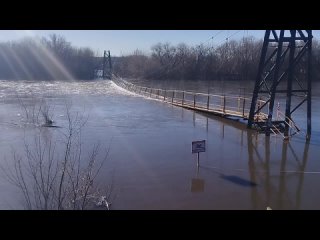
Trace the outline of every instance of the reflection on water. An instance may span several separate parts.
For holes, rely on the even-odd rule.
[[[197,165],[196,177],[191,179],[191,192],[204,192],[204,187],[205,183],[204,179],[200,178],[199,175],[199,167],[201,166]]]
[[[282,145],[281,150],[280,166],[278,168],[278,183],[274,182],[275,177],[271,176],[270,164],[271,158],[270,159],[271,153],[270,137],[265,139],[265,157],[262,158],[252,137],[252,134],[248,134],[248,146],[249,168],[251,180],[254,182],[259,174],[255,163],[257,159],[263,163],[265,183],[265,196],[263,199],[257,190],[252,190],[252,198],[253,206],[258,206],[262,204],[266,206],[272,206],[272,209],[300,209],[301,197],[304,175],[308,157],[309,143],[305,142],[303,153],[298,157],[299,152],[295,152],[289,141],[278,142]],[[296,170],[287,170],[288,158],[288,149],[290,150],[296,164],[295,163]],[[287,187],[286,181],[290,182],[293,177],[297,182],[292,187],[295,191],[295,198],[289,197],[288,193],[289,189]],[[291,162],[292,164],[292,158],[290,158]]]
[[[197,178],[193,178],[191,184],[191,192],[202,192],[204,191],[204,187],[205,181],[202,179]]]
[[[231,169],[209,166],[201,164],[197,171],[196,177],[191,179],[191,192],[210,192],[209,187],[205,187],[205,183],[208,178],[218,176],[224,180],[240,187],[244,187],[250,189],[251,207],[248,209],[266,209],[267,205],[274,209],[319,209],[319,204],[301,207],[301,203],[305,197],[310,202],[308,194],[303,195],[303,191],[305,175],[313,175],[312,178],[316,179],[320,179],[320,170],[319,166],[311,171],[306,170],[309,154],[310,142],[304,141],[303,145],[300,141],[283,141],[280,136],[267,137],[260,135],[253,131],[247,130],[244,125],[234,121],[223,119],[224,124],[221,127],[221,132],[220,139],[224,138],[225,127],[230,127],[238,129],[240,133],[239,139],[235,135],[234,137],[242,148],[247,148],[247,168],[243,166],[241,169],[233,169],[233,174],[224,174]],[[208,121],[217,117],[201,113],[199,115],[204,116],[205,120],[197,122],[201,125],[205,123],[207,133],[210,128]],[[307,186],[308,189],[316,188],[318,182],[314,182]],[[198,174],[202,172],[210,172],[210,175],[203,175],[201,179]],[[193,121],[194,127],[197,121],[194,116]],[[243,176],[244,171],[248,173],[248,177]],[[247,134],[247,144],[243,137]],[[319,149],[315,149],[314,155]],[[224,199],[227,201],[233,201],[229,199]],[[319,199],[319,194],[316,198]]]
[[[318,108],[313,113],[313,133],[310,143],[306,144],[304,135],[296,135],[288,142],[283,142],[282,137],[259,135],[254,131],[246,129],[246,125],[238,121],[225,119],[169,105],[160,101],[152,100],[130,94],[106,82],[98,81],[78,84],[58,82],[54,83],[30,83],[5,82],[0,89],[1,102],[0,107],[0,164],[9,153],[12,147],[23,146],[23,133],[32,134],[32,128],[20,128],[22,112],[15,95],[20,94],[26,99],[31,96],[43,96],[55,106],[54,119],[59,126],[65,124],[62,117],[66,98],[73,100],[73,108],[80,111],[88,113],[90,117],[82,135],[85,146],[92,146],[97,140],[106,145],[112,141],[109,159],[101,170],[98,180],[102,183],[108,183],[111,177],[115,187],[119,193],[112,205],[112,209],[264,209],[269,206],[273,209],[320,209],[320,191],[316,191],[320,177],[319,145],[320,134],[320,117]],[[0,180],[0,209],[8,208],[8,202],[15,210],[17,195],[12,186]],[[200,154],[200,167],[197,168],[196,157],[191,151],[191,142],[200,139],[206,140],[206,152]],[[45,131],[50,137],[57,129],[50,129]],[[315,98],[314,105],[320,103],[320,99]]]

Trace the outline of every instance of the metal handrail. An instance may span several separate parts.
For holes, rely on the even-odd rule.
[[[195,109],[200,109],[231,115],[237,116],[248,117],[250,109],[248,103],[250,103],[251,99],[246,97],[234,96],[218,95],[214,94],[198,93],[189,91],[175,90],[156,88],[144,87],[137,85],[131,83],[119,78],[113,78],[115,83],[117,83],[122,87],[137,94],[146,96],[160,100],[159,96],[163,97],[163,101],[173,104],[177,104],[182,106],[191,107]],[[261,111],[256,114],[257,118],[261,118],[262,119],[267,117],[267,113]],[[267,102],[265,100],[260,99],[256,102],[259,106]]]

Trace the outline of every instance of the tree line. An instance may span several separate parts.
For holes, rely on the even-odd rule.
[[[139,50],[135,51],[131,54],[119,57],[112,57],[113,67],[113,73],[123,77],[162,80],[237,80],[242,81],[249,80],[253,81],[256,76],[263,41],[255,39],[254,37],[246,37],[239,40],[235,40],[227,41],[217,46],[202,45],[194,46],[189,46],[183,43],[178,44],[174,46],[169,43],[159,43],[151,47],[151,54],[146,54]],[[15,79],[32,80],[65,80],[69,79],[80,80],[89,80],[97,77],[97,70],[102,70],[103,58],[88,47],[77,48],[60,36],[54,34],[46,38],[42,38],[38,40],[28,38],[18,41],[4,42],[0,43],[0,79],[17,80]],[[313,80],[319,80],[320,74],[320,43],[314,39],[313,42]]]
[[[75,79],[79,80],[84,79],[94,79],[94,71],[99,63],[92,49],[85,47],[77,48],[73,46],[62,37],[54,34],[46,38],[44,37],[40,39],[26,38],[18,41],[0,42],[0,79],[11,80],[62,80]]]
[[[120,57],[114,67],[114,73],[124,77],[164,80],[172,79],[181,80],[232,80],[247,81],[245,80],[255,81],[262,48],[263,40],[257,40],[253,37],[246,37],[239,40],[227,41],[215,47],[206,45],[190,46],[183,43],[174,46],[169,43],[158,43],[152,47],[150,55],[145,54],[141,51],[137,50],[130,55]],[[313,79],[318,80],[320,76],[320,60],[320,45],[318,41],[314,39],[313,44]]]

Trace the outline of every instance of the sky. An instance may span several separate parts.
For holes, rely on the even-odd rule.
[[[120,56],[130,54],[137,49],[142,51],[147,54],[149,53],[152,46],[160,42],[163,43],[168,42],[174,45],[181,43],[186,43],[187,45],[194,46],[201,44],[220,44],[226,42],[227,40],[237,40],[247,36],[252,36],[258,39],[263,39],[265,30],[0,30],[0,42],[7,41],[18,40],[28,36],[31,37],[48,37],[49,35],[54,33],[63,37],[74,46],[79,47],[89,47],[99,54],[103,55],[103,50],[110,50],[112,56]],[[320,39],[320,30],[313,30],[314,39]]]

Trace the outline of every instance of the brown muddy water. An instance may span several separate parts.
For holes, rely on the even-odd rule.
[[[102,146],[110,147],[110,153],[96,181],[102,184],[113,182],[115,197],[111,209],[117,210],[124,209],[209,209],[250,209],[265,210],[268,206],[274,209],[320,209],[320,193],[317,189],[320,181],[320,128],[319,95],[320,86],[314,85],[312,121],[312,135],[310,143],[306,144],[304,133],[297,134],[288,142],[284,142],[280,136],[267,137],[247,129],[243,123],[203,114],[169,105],[163,102],[135,95],[119,88],[111,81],[99,81],[87,82],[52,82],[0,81],[0,164],[12,161],[12,152],[22,152],[24,141],[42,127],[36,124],[26,124],[21,101],[30,103],[37,98],[43,98],[52,106],[54,123],[61,128],[66,127],[65,102],[71,103],[71,110],[90,116],[82,132],[83,154],[95,143],[100,142]],[[238,94],[249,94],[251,86],[227,85],[205,85],[208,83],[192,83],[171,82],[170,87],[167,83],[165,88],[176,88],[206,92],[222,91]],[[6,180],[0,172],[0,209],[23,209],[23,199],[20,191]],[[196,154],[191,154],[191,142],[197,140],[206,140],[206,152],[200,154],[200,167],[197,169]],[[295,120],[304,132],[306,128],[305,119],[306,113],[303,107],[297,114]],[[42,133],[45,137],[55,137],[60,128],[46,128]],[[58,145],[57,152],[64,147]]]

